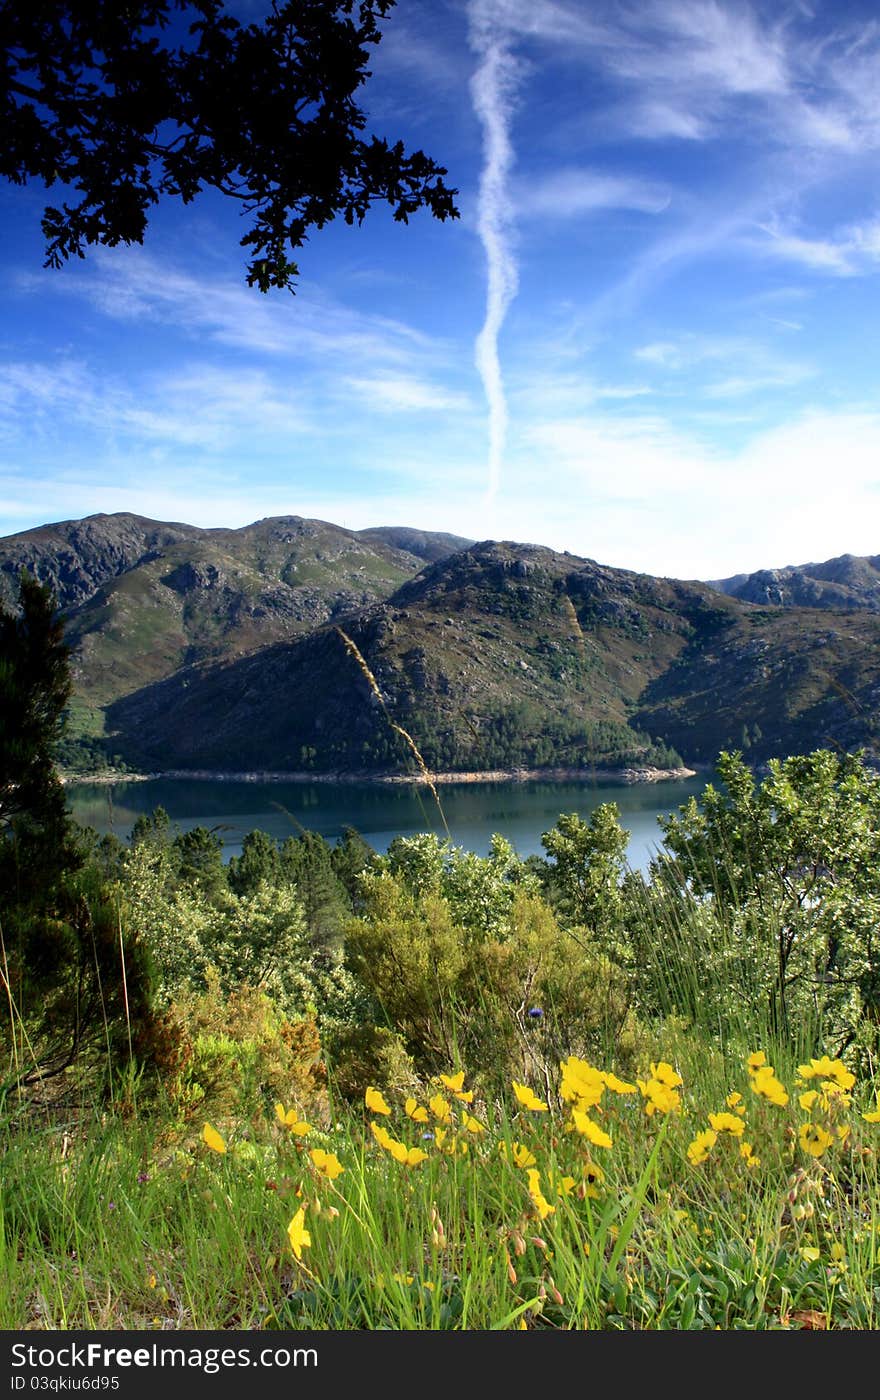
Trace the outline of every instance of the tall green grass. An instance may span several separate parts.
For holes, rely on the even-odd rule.
[[[592,1117],[613,1138],[611,1148],[594,1147],[567,1126],[567,1106],[555,1097],[546,1112],[522,1108],[512,1093],[499,1102],[463,1104],[441,1086],[425,1085],[420,1104],[439,1090],[451,1107],[446,1139],[439,1145],[436,1113],[418,1125],[388,1093],[389,1116],[337,1105],[332,1126],[296,1138],[268,1111],[243,1122],[220,1123],[228,1151],[212,1152],[200,1135],[201,1123],[176,1118],[170,1105],[101,1113],[88,1108],[51,1125],[27,1114],[7,1123],[0,1196],[0,1328],[326,1329],[695,1328],[875,1327],[879,1320],[877,1125],[860,1116],[875,1106],[874,1084],[856,1084],[851,1102],[805,1112],[792,1082],[788,1105],[773,1105],[751,1093],[746,1065],[711,1054],[700,1036],[675,1032],[674,1057],[682,1082],[678,1110],[648,1116],[644,1094],[605,1095]],[[749,1167],[733,1134],[722,1133],[705,1163],[691,1163],[687,1146],[734,1090],[743,1094],[745,1135],[760,1163]],[[393,1137],[428,1153],[419,1166],[403,1167],[377,1145],[369,1128],[371,1118],[387,1126]],[[803,1150],[798,1126],[811,1116],[831,1126],[835,1142],[818,1158]],[[309,1155],[316,1145],[336,1154],[344,1172],[331,1182]],[[301,1208],[311,1242],[295,1257],[286,1229]],[[528,1151],[539,1174],[537,1196],[525,1166],[513,1161],[514,1143]],[[465,1113],[486,1125],[483,1133],[467,1132]]]

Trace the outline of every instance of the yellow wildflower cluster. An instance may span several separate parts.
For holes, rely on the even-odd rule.
[[[393,1157],[399,1163],[406,1166],[417,1166],[427,1159],[428,1155],[423,1149],[411,1147],[393,1138],[389,1132],[373,1120],[370,1125],[372,1133],[377,1143]]]
[[[618,1095],[634,1094],[637,1087],[624,1081],[613,1074],[601,1071],[578,1057],[570,1056],[560,1064],[561,1073],[560,1098],[571,1105],[568,1127],[587,1139],[592,1145],[608,1149],[612,1147],[612,1138],[590,1115],[588,1110],[595,1109],[601,1114],[601,1101],[606,1089]]]
[[[666,1114],[681,1111],[681,1098],[678,1090],[683,1081],[671,1065],[664,1061],[650,1064],[650,1075],[645,1081],[637,1080],[637,1085],[645,1101],[644,1105],[646,1114],[651,1117],[655,1112]]]
[[[467,1136],[448,1135],[454,1125],[453,1104],[439,1090],[430,1097],[426,1106],[410,1095],[404,1102],[404,1113],[413,1122],[426,1127],[434,1119],[435,1126],[432,1132],[427,1132],[422,1136],[432,1141],[437,1148],[448,1155],[466,1155],[469,1149]],[[410,1146],[394,1137],[387,1129],[374,1120],[369,1125],[375,1141],[397,1162],[408,1167],[420,1166],[430,1155],[422,1147]],[[452,1075],[439,1075],[435,1082],[442,1085],[462,1105],[473,1104],[474,1091],[464,1089],[464,1070]],[[461,1106],[457,1125],[465,1135],[477,1138],[486,1131],[485,1125],[465,1108]],[[380,1090],[370,1086],[365,1091],[365,1105],[371,1112],[386,1116],[393,1114]]]
[[[299,1119],[298,1112],[296,1108],[285,1109],[279,1101],[275,1106],[275,1114],[280,1123],[296,1136],[303,1136],[311,1131],[310,1125],[304,1120]]]
[[[803,1152],[816,1158],[821,1157],[835,1141],[845,1144],[851,1132],[850,1124],[837,1122],[841,1112],[853,1103],[850,1091],[856,1083],[855,1076],[840,1059],[831,1059],[827,1054],[798,1066],[798,1086],[805,1091],[798,1096],[799,1107],[812,1117],[799,1126],[798,1141]],[[822,1115],[822,1122],[815,1119],[814,1114]],[[813,1087],[805,1088],[811,1082]]]
[[[757,1096],[761,1097],[778,1106],[785,1106],[789,1101],[789,1095],[781,1081],[777,1078],[773,1067],[766,1062],[766,1056],[762,1050],[748,1056],[747,1064],[752,1092]]]

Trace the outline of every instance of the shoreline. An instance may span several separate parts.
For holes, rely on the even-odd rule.
[[[671,769],[629,766],[615,769],[585,768],[521,768],[421,774],[329,773],[253,771],[169,770],[150,773],[101,772],[92,774],[59,773],[61,784],[119,785],[124,783],[169,780],[257,783],[292,783],[404,785],[421,786],[520,781],[580,781],[589,782],[604,781],[635,784],[680,780],[697,776],[697,770],[684,766]]]

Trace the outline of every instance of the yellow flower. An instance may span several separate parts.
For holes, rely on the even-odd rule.
[[[304,1228],[305,1212],[301,1206],[290,1222],[288,1228],[288,1236],[292,1250],[297,1260],[301,1260],[303,1248],[311,1246],[311,1238],[309,1232]]]
[[[380,1146],[387,1150],[391,1150],[389,1145],[393,1140],[387,1130],[381,1125],[374,1121],[371,1121],[370,1126],[373,1136]]]
[[[428,1114],[426,1109],[417,1103],[416,1098],[408,1097],[405,1103],[405,1113],[414,1121],[420,1123],[428,1123]]]
[[[537,1098],[531,1089],[527,1086],[513,1081],[512,1086],[517,1099],[521,1105],[527,1109],[534,1111],[540,1111],[544,1112],[548,1111],[548,1105]]]
[[[567,1175],[561,1178],[556,1184],[557,1195],[566,1196],[570,1195],[577,1183],[574,1177]]]
[[[460,1071],[456,1075],[450,1076],[440,1074],[439,1079],[450,1092],[459,1100],[466,1103],[472,1103],[474,1096],[473,1091],[463,1091],[464,1071]]]
[[[692,1164],[697,1165],[705,1161],[717,1141],[717,1133],[711,1129],[707,1129],[698,1133],[687,1149],[687,1157]]]
[[[779,1106],[785,1106],[789,1100],[789,1096],[783,1085],[776,1076],[772,1066],[762,1065],[755,1070],[751,1077],[751,1088],[756,1095],[765,1097],[770,1102]]]
[[[334,1153],[329,1153],[320,1148],[313,1148],[309,1154],[316,1168],[332,1181],[344,1172],[344,1168]]]
[[[655,1076],[646,1081],[637,1080],[637,1085],[645,1100],[645,1111],[648,1116],[652,1116],[656,1112],[669,1113],[679,1110],[681,1102],[680,1097],[675,1088],[671,1087]]]
[[[606,1085],[605,1077],[601,1073],[586,1062],[574,1056],[569,1056],[568,1060],[559,1064],[562,1074],[560,1093],[565,1102],[577,1102],[583,1110],[598,1105],[603,1095]]]
[[[802,1258],[808,1262],[815,1262],[819,1260],[820,1256],[820,1251],[817,1247],[811,1246],[802,1246],[799,1251]]]
[[[442,1149],[447,1132],[446,1127],[437,1127],[434,1131],[434,1140],[437,1147]]]
[[[725,1101],[727,1107],[739,1115],[744,1117],[746,1110],[745,1105],[742,1100],[742,1096],[739,1092],[733,1091],[727,1097]]]
[[[299,1120],[297,1109],[293,1108],[286,1110],[280,1102],[275,1104],[275,1113],[281,1124],[289,1129],[295,1135],[302,1136],[311,1131],[310,1126],[305,1120]]]
[[[540,1172],[536,1169],[530,1169],[527,1173],[529,1184],[529,1194],[539,1213],[541,1221],[555,1211],[555,1207],[549,1203],[543,1195],[540,1186]]]
[[[827,1112],[838,1106],[847,1107],[852,1104],[852,1096],[834,1080],[825,1080],[821,1082],[820,1093],[820,1105]]]
[[[206,1122],[203,1128],[202,1137],[208,1147],[215,1152],[222,1154],[227,1153],[227,1146],[224,1139],[210,1123]]]
[[[510,1146],[510,1154],[518,1167],[524,1168],[534,1166],[536,1162],[534,1155],[523,1145],[514,1141]],[[499,1153],[508,1159],[508,1144],[503,1140],[498,1143]]]
[[[370,1125],[373,1134],[377,1142],[398,1162],[407,1166],[415,1166],[427,1159],[428,1154],[420,1148],[409,1148],[403,1143],[393,1138],[383,1126],[373,1121]],[[441,1129],[434,1134],[439,1146],[442,1142]]]
[[[391,1115],[391,1110],[385,1101],[380,1091],[373,1087],[368,1087],[365,1092],[365,1103],[368,1110],[384,1115]]]
[[[475,1135],[481,1134],[486,1131],[485,1126],[478,1119],[466,1112],[462,1112],[462,1121],[463,1125],[467,1131]]]
[[[637,1086],[628,1082],[622,1080],[612,1073],[604,1073],[603,1077],[605,1083],[609,1090],[620,1095],[633,1094],[637,1092]]]
[[[818,1091],[814,1089],[800,1095],[798,1101],[801,1108],[806,1111],[810,1111],[818,1098]]]
[[[594,1145],[606,1148],[612,1148],[612,1138],[594,1122],[588,1115],[577,1108],[572,1108],[571,1113],[573,1125],[578,1133],[584,1136]]]
[[[404,1166],[416,1166],[427,1159],[428,1154],[420,1148],[407,1147],[404,1143],[391,1139],[389,1143],[389,1150],[396,1161]]]
[[[813,1058],[806,1064],[798,1065],[798,1073],[804,1080],[817,1077],[832,1080],[844,1091],[852,1088],[856,1081],[855,1075],[849,1071],[840,1059],[832,1060],[825,1055],[818,1059]]]
[[[873,1123],[880,1122],[880,1106],[879,1108],[870,1112],[866,1112],[861,1115],[864,1120]]]
[[[438,1093],[429,1100],[429,1107],[433,1115],[439,1122],[448,1123],[451,1121],[451,1107],[449,1103],[442,1095]]]
[[[584,1195],[592,1199],[600,1199],[600,1192],[598,1188],[604,1182],[605,1176],[603,1170],[597,1163],[587,1162],[584,1167],[583,1173]]]
[[[727,1132],[737,1137],[741,1137],[745,1130],[745,1125],[742,1119],[729,1112],[722,1112],[715,1114],[709,1113],[709,1121],[712,1128],[717,1132]]]
[[[740,1153],[749,1167],[755,1167],[760,1165],[760,1160],[754,1153],[752,1145],[744,1140],[740,1145]]]
[[[757,1051],[748,1056],[747,1062],[747,1066],[750,1072],[758,1069],[766,1065],[766,1054],[762,1051]]]
[[[662,1061],[656,1064],[651,1063],[650,1069],[651,1077],[673,1090],[682,1085],[683,1081],[681,1077],[669,1063]]]
[[[818,1158],[832,1143],[834,1139],[821,1125],[809,1123],[803,1123],[799,1130],[798,1137],[801,1148],[806,1152]]]

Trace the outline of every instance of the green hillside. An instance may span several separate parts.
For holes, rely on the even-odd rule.
[[[722,596],[708,585],[650,578],[535,546],[485,542],[440,561],[400,587],[390,600],[358,611],[293,643],[273,645],[235,662],[192,667],[109,708],[116,741],[131,762],[152,767],[290,771],[416,771],[417,763],[404,729],[433,771],[464,771],[516,766],[614,766],[675,761],[669,747],[688,759],[707,759],[727,744],[739,744],[743,723],[737,708],[744,694],[757,758],[781,750],[814,719],[823,736],[829,725],[860,741],[871,735],[868,723],[842,725],[837,714],[838,684],[868,699],[874,671],[858,650],[874,640],[880,618],[849,619],[842,649],[822,649],[822,638],[832,630],[829,614],[808,615],[800,638],[800,613],[760,610]],[[797,704],[781,705],[776,723],[768,715],[785,682],[781,662],[798,674]]]
[[[458,537],[398,526],[354,532],[296,516],[267,519],[239,529],[202,529],[126,516],[98,516],[30,531],[0,542],[0,581],[10,597],[21,566],[53,584],[66,611],[76,687],[63,763],[80,769],[115,761],[146,770],[408,773],[418,770],[415,748],[433,772],[563,767],[581,769],[711,762],[722,748],[742,748],[752,762],[822,746],[875,751],[880,681],[880,613],[869,605],[875,561],[845,558],[803,568],[827,575],[823,606],[760,606],[706,583],[653,578],[538,546],[491,541],[470,545]],[[841,590],[860,587],[860,605],[828,606]]]

